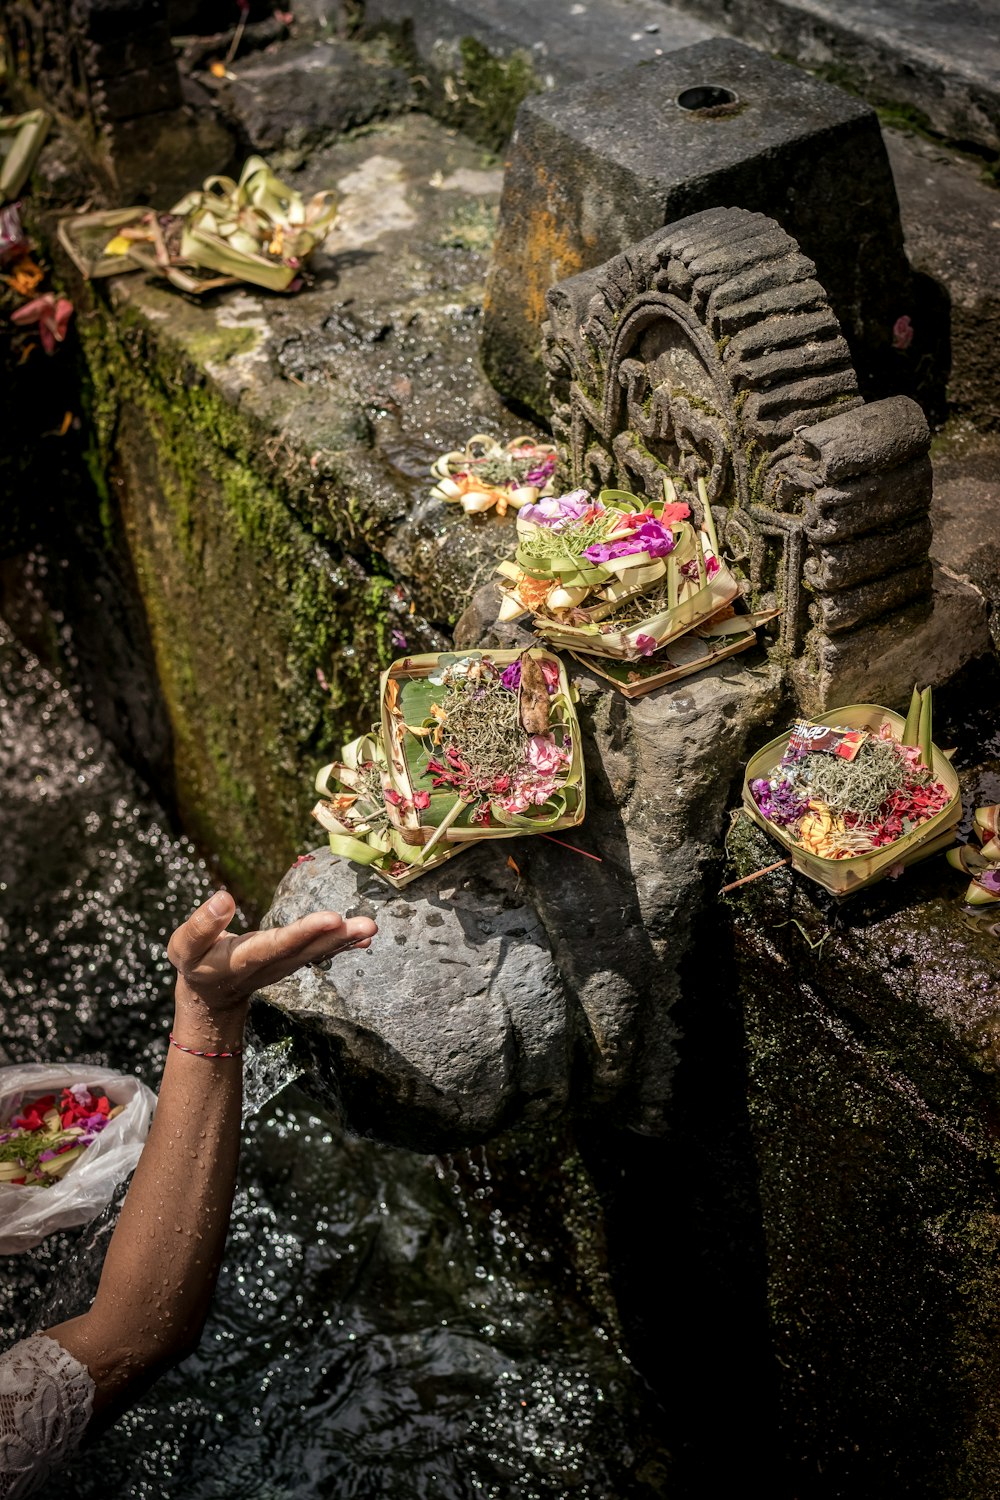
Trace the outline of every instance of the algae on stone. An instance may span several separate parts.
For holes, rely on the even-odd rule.
[[[373,712],[372,661],[386,662],[392,652],[386,603],[391,580],[365,572],[356,559],[324,546],[292,515],[276,479],[262,477],[252,436],[241,416],[194,369],[174,357],[142,319],[120,307],[112,317],[96,300],[82,334],[91,383],[96,472],[108,469],[134,562],[173,736],[176,795],[185,822],[243,896],[262,903],[306,834],[309,766]]]

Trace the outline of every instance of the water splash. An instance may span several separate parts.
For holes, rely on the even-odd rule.
[[[259,1112],[274,1098],[304,1073],[305,1067],[294,1055],[292,1037],[286,1037],[269,1044],[261,1043],[250,1026],[247,1031],[244,1047],[243,1124]]]

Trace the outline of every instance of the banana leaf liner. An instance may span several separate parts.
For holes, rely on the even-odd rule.
[[[963,900],[970,906],[986,906],[1000,903],[1000,804],[993,804],[975,809],[973,829],[980,841],[981,848],[966,843],[948,851],[947,860],[954,868],[971,877]]]
[[[724,617],[713,618],[678,637],[653,654],[633,661],[623,661],[587,655],[574,649],[571,654],[587,670],[609,682],[627,698],[634,699],[685,677],[696,674],[721,661],[750,649],[757,644],[756,629],[777,617],[780,611],[772,610],[753,613],[734,613],[728,606]]]
[[[962,811],[958,777],[945,753],[930,741],[921,748],[924,761],[951,795],[941,810],[889,844],[866,853],[838,859],[815,854],[802,847],[792,835],[762,814],[751,790],[752,781],[769,777],[784,755],[791,737],[791,730],[764,746],[748,763],[743,784],[743,807],[752,820],[790,853],[792,866],[836,896],[848,895],[883,878],[893,867],[907,866],[951,845]],[[856,703],[813,718],[811,724],[877,731],[886,723],[900,743],[917,743],[916,738],[908,738],[908,721],[882,706]]]
[[[173,216],[160,214],[141,205],[117,210],[88,213],[59,221],[56,234],[68,255],[86,279],[97,279],[140,271],[163,276],[180,290],[195,295],[219,288],[239,284],[236,276],[201,276],[179,264],[177,252],[181,241],[181,221]]]
[[[527,651],[475,651],[425,654],[396,661],[381,677],[382,713],[382,740],[388,760],[388,780],[398,800],[387,808],[391,821],[405,842],[428,853],[443,843],[456,844],[550,832],[578,825],[584,819],[586,802],[582,739],[571,688],[562,662],[542,648],[531,648]],[[569,759],[552,775],[553,791],[544,803],[521,811],[504,811],[493,797],[469,801],[450,787],[437,786],[427,761],[435,759],[437,731],[447,732],[436,709],[444,688],[428,680],[454,664],[488,662],[501,671],[528,655],[550,672],[556,688],[548,698],[548,733]],[[526,753],[530,737],[524,730]]]
[[[323,767],[316,776],[315,786],[321,797],[311,812],[328,834],[331,853],[373,870],[397,890],[460,853],[467,845],[442,843],[425,858],[423,848],[406,842],[388,820],[384,792],[388,786],[387,765],[379,734],[373,732],[361,736],[343,747],[342,760]]]
[[[336,207],[333,192],[318,192],[308,201],[280,180],[260,156],[247,159],[238,182],[223,176],[207,177],[202,189],[187,195],[171,211],[184,219],[180,259],[274,291],[287,291],[316,245],[324,238],[335,217]]]
[[[538,442],[529,436],[519,436],[504,445],[484,434],[477,434],[468,440],[463,450],[455,450],[441,455],[432,467],[431,474],[437,481],[431,495],[449,503],[459,503],[466,514],[482,514],[495,507],[498,517],[504,517],[509,507],[517,510],[555,492],[553,476],[558,462],[558,451],[555,445]],[[496,474],[509,472],[510,478],[498,480]]]
[[[597,562],[570,552],[541,561],[530,549],[530,536],[541,529],[531,520],[518,516],[517,527],[522,540],[513,559],[498,566],[503,597],[499,618],[507,621],[527,612],[533,613],[535,631],[553,646],[590,656],[632,661],[654,653],[676,637],[711,619],[737,597],[738,583],[720,558],[711,509],[703,496],[703,528],[671,517],[667,523],[675,543],[666,556],[639,551]],[[651,512],[655,520],[668,511],[666,502],[652,502],[625,491],[611,489],[600,492],[597,504],[626,516]],[[668,481],[667,497],[676,495]]]
[[[18,115],[0,117],[0,202],[16,199],[28,178],[51,126],[51,117],[45,110],[37,109]]]

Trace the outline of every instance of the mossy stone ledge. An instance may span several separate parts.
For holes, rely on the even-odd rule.
[[[475,147],[419,116],[318,151],[295,184],[307,192],[332,184],[342,196],[340,224],[316,259],[314,281],[288,299],[243,286],[194,302],[142,276],[124,277],[82,293],[79,319],[92,438],[89,456],[109,537],[121,524],[141,594],[172,737],[176,798],[183,821],[239,893],[261,909],[296,850],[308,845],[311,772],[370,722],[377,708],[377,671],[402,651],[446,646],[450,625],[506,546],[508,528],[495,522],[474,522],[429,497],[432,458],[482,429],[508,439],[515,425],[476,369],[474,350],[485,261],[481,250],[455,243],[455,216],[490,212],[500,181]]]

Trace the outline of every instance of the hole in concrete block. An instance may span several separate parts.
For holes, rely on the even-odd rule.
[[[735,92],[721,85],[701,85],[685,89],[677,97],[676,102],[679,107],[688,111],[699,111],[714,110],[731,106],[739,102]]]

